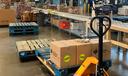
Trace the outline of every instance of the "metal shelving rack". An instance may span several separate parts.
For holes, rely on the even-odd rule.
[[[85,16],[81,15],[73,14],[62,12],[60,12],[48,9],[34,8],[32,9],[37,10],[43,12],[44,14],[48,14],[52,15],[57,16],[60,18],[66,18],[72,20],[76,20],[84,22],[85,25],[82,25],[85,27],[84,30],[81,31],[77,30],[64,29],[64,31],[66,31],[81,38],[95,37],[97,36],[93,33],[91,32],[90,31],[90,23],[89,25],[91,18],[90,16]],[[59,28],[59,27],[58,26],[58,28]]]
[[[125,43],[120,41],[121,37],[121,34],[124,33],[124,34],[128,33],[128,29],[126,24],[125,26],[124,23],[121,23],[120,25],[119,21],[114,21],[113,19],[111,27],[109,31],[106,35],[105,38],[111,40],[112,44],[116,45],[120,47],[124,47],[122,48],[128,49],[128,44]],[[91,17],[90,16],[86,16],[73,14],[66,13],[62,12],[54,11],[49,11],[49,9],[45,9],[35,8],[36,10],[40,10],[45,13],[47,12],[48,13],[52,15],[60,16],[66,18],[77,20],[85,22],[85,29],[85,33],[84,33],[86,37],[89,36],[89,33],[90,24],[87,24],[86,22],[90,23]],[[118,32],[117,40],[112,40],[111,37],[111,31],[113,30],[117,32]],[[79,34],[81,33],[74,32],[70,30],[64,30],[67,31],[82,38],[84,37]],[[90,34],[91,36],[92,34],[93,33]],[[95,35],[96,34],[93,35],[94,37]]]
[[[113,22],[111,27],[109,31],[106,35],[106,39],[111,40],[111,42],[112,44],[123,48],[123,50],[124,50],[128,49],[128,44],[127,43],[122,41],[122,38],[126,36],[127,33],[128,35],[128,25],[127,27],[128,23],[122,23],[118,21],[111,21]],[[111,38],[112,34],[111,35],[112,32],[113,31],[117,32],[117,38],[118,39],[114,40]]]

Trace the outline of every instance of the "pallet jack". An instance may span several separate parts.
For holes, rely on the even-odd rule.
[[[105,16],[96,16],[98,17],[94,17],[91,21],[90,26],[91,29],[99,38],[98,53],[98,59],[94,57],[89,57],[84,61],[80,67],[76,72],[74,75],[75,76],[109,76],[109,75],[104,68],[103,63],[103,37],[110,28],[111,26],[111,19],[109,17]],[[98,31],[95,30],[93,26],[93,22],[96,20],[100,21],[99,22],[98,29]],[[107,21],[108,23],[106,26],[104,23],[104,21]],[[105,27],[105,30],[102,29]]]

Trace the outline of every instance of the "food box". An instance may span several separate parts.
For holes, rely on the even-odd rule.
[[[68,68],[76,65],[76,46],[68,45],[70,44],[65,43],[65,41],[55,41],[51,43],[51,47],[52,51],[50,58],[53,63],[58,67],[56,68]]]
[[[111,46],[111,42],[108,40],[104,40],[103,43],[104,41],[103,48],[103,60],[110,60],[110,56],[111,58],[110,54]],[[92,56],[94,56],[98,58],[98,46],[99,42],[98,39],[94,39],[90,40],[90,42],[92,46]]]
[[[91,56],[91,44],[88,42],[82,42],[78,40],[80,39],[74,39],[72,40],[68,40],[67,43],[70,43],[68,44],[73,45],[77,47],[77,58],[76,56],[77,65],[81,65],[84,61],[86,58]]]
[[[16,11],[13,9],[0,9],[0,26],[7,25],[9,25],[9,23],[12,23],[16,21],[15,16],[16,18]]]

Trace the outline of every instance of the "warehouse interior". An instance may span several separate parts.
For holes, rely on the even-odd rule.
[[[128,0],[0,0],[0,76],[128,76],[128,35]]]

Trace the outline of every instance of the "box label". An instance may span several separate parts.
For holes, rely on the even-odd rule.
[[[85,54],[81,54],[80,57],[81,62],[82,61],[85,60]]]
[[[70,55],[65,55],[64,58],[64,62],[66,63],[70,62],[71,58]]]

